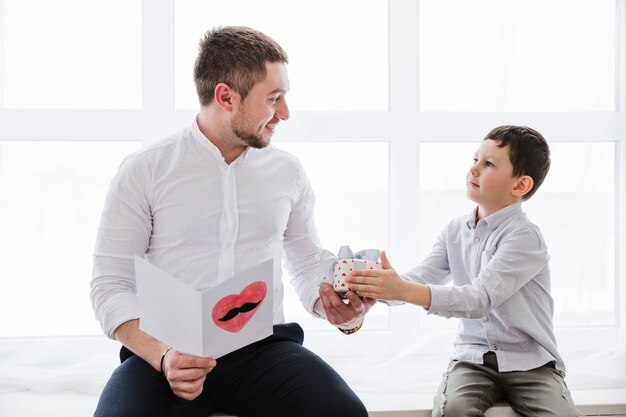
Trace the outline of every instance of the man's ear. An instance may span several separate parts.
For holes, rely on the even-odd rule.
[[[514,197],[522,197],[525,195],[533,188],[534,184],[533,178],[527,175],[522,175],[524,176],[519,177],[511,192]]]
[[[214,101],[222,108],[227,111],[232,111],[234,103],[236,99],[236,93],[231,87],[224,83],[220,83],[215,87],[214,94]]]

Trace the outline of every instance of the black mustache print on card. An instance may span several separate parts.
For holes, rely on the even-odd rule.
[[[219,321],[224,322],[232,319],[240,313],[245,313],[254,310],[261,302],[248,302],[237,308],[238,307],[233,308],[227,312],[227,314],[220,318],[218,318]]]
[[[213,322],[218,328],[235,333],[239,332],[259,310],[267,294],[267,285],[262,281],[257,281],[248,285],[238,294],[231,294],[224,297],[215,304],[211,312]]]

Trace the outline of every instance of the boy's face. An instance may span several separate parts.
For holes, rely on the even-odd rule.
[[[481,219],[513,203],[520,201],[519,197],[513,195],[513,190],[518,182],[518,178],[512,176],[513,168],[509,156],[509,147],[498,148],[498,142],[493,140],[484,140],[475,154],[474,163],[469,170],[467,180],[467,197],[479,205],[478,215]]]

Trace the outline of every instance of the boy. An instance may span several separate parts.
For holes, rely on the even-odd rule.
[[[419,265],[401,277],[392,268],[385,253],[380,253],[384,270],[354,271],[349,280],[349,288],[360,296],[408,302],[426,308],[429,314],[460,318],[454,353],[436,398],[432,416],[480,416],[498,400],[507,400],[520,416],[548,416],[569,417],[578,415],[564,380],[565,366],[557,350],[552,324],[553,302],[550,291],[549,255],[539,229],[529,221],[521,207],[521,202],[529,199],[543,182],[550,165],[549,147],[541,134],[525,126],[502,126],[492,130],[479,147],[467,177],[467,197],[478,205],[469,216],[452,220],[441,233],[430,255]],[[443,286],[451,280],[454,286]]]

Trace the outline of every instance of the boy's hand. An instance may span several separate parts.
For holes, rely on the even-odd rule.
[[[356,270],[352,271],[351,276],[347,278],[348,288],[360,296],[389,300],[402,300],[402,296],[405,291],[407,282],[400,278],[396,272],[392,267],[386,255],[385,251],[382,251],[380,256],[382,264],[383,270]]]

